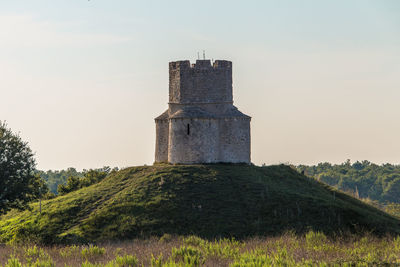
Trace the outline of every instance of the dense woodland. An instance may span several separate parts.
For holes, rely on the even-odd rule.
[[[348,160],[342,164],[320,163],[318,165],[310,166],[300,165],[295,168],[299,171],[322,182],[326,183],[339,189],[380,208],[393,215],[400,216],[400,165],[386,164],[378,165],[365,160],[361,162],[357,161],[353,163]]]
[[[297,167],[299,171],[304,172],[305,175],[311,176],[323,182],[338,188],[343,191],[354,193],[358,198],[376,200],[382,203],[400,203],[400,165],[387,164],[379,165],[366,161],[351,163],[349,160],[341,164],[333,165],[329,163],[320,163],[314,166],[309,166],[301,165]]]

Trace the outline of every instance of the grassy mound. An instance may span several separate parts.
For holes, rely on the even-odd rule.
[[[288,230],[299,232],[315,230],[327,233],[367,231],[378,234],[389,233],[400,233],[400,221],[376,209],[305,176],[286,166],[259,167],[243,165],[196,165],[186,166],[156,165],[150,166],[127,168],[111,175],[100,182],[89,187],[43,202],[41,215],[37,203],[32,205],[32,210],[20,212],[12,211],[2,217],[0,223],[0,241],[30,241],[46,243],[76,241],[97,241],[115,239],[124,239],[154,235],[171,234],[194,234],[205,237],[234,236],[238,238],[256,235],[276,235]]]

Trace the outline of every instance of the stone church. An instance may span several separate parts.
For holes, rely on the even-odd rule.
[[[233,105],[232,82],[232,62],[224,60],[216,60],[212,65],[210,60],[197,60],[195,64],[190,64],[189,60],[169,62],[169,97],[168,110],[155,119],[156,127],[156,141],[155,162],[162,162],[186,164],[199,163],[250,163],[250,122],[251,118],[241,112]]]

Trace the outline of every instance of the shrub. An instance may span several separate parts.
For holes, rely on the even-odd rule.
[[[66,258],[66,257],[70,257],[74,255],[78,255],[80,250],[78,246],[74,245],[70,246],[67,246],[59,250],[60,256]]]
[[[394,239],[393,243],[394,243],[395,250],[400,251],[400,236],[398,236]]]
[[[30,247],[24,248],[25,255],[29,257],[39,257],[41,253],[45,253],[44,252],[41,248],[40,250],[35,244],[33,247]]]
[[[306,235],[305,237],[307,246],[310,248],[312,248],[324,245],[326,243],[327,239],[326,235],[324,233],[320,232],[309,231]]]
[[[172,254],[171,259],[176,260],[174,261],[182,262],[187,266],[199,266],[204,263],[204,260],[202,256],[202,252],[198,249],[190,246],[184,246],[177,249],[178,248],[172,248]]]
[[[183,243],[187,245],[195,246],[199,246],[205,244],[206,242],[206,241],[197,236],[192,236],[194,235],[190,236],[189,236],[183,239]]]
[[[23,267],[22,263],[21,263],[17,257],[16,259],[14,255],[12,255],[11,258],[9,258],[5,266],[6,267]]]
[[[130,255],[125,255],[123,256],[117,256],[115,260],[115,262],[118,266],[123,267],[133,267],[138,265],[138,260],[136,256]]]
[[[272,266],[273,262],[271,258],[267,255],[258,255],[251,253],[244,253],[236,260],[229,266],[234,267],[255,267]]]
[[[152,253],[151,258],[151,266],[154,267],[162,267],[163,265],[163,256],[161,253],[156,259]]]
[[[172,235],[170,234],[166,234],[168,233],[164,234],[164,235],[160,237],[159,241],[163,243],[164,242],[170,242],[172,239]]]
[[[46,252],[43,248],[39,248],[35,245],[31,247],[24,248],[24,254],[26,258],[27,262],[27,267],[50,267],[54,266],[54,264],[51,258]]]
[[[101,248],[97,246],[90,246],[82,249],[81,253],[82,257],[86,258],[91,257],[104,255],[106,251],[106,249],[105,248]]]
[[[162,263],[162,267],[189,267],[194,265],[190,265],[179,263],[177,263],[171,260],[167,262],[166,261],[163,265]]]
[[[273,253],[272,257],[274,264],[272,265],[277,266],[294,266],[295,264],[295,262],[293,258],[288,253],[286,248],[278,248],[276,252],[274,253]]]
[[[223,239],[223,240],[212,242],[208,242],[202,246],[207,256],[227,258],[231,258],[232,259],[239,255],[239,248],[240,244],[239,242],[235,240]]]
[[[92,263],[88,261],[86,261],[80,265],[82,266],[80,267],[103,267],[103,265],[98,263]]]
[[[45,259],[37,259],[34,263],[29,265],[29,267],[55,267],[55,265],[53,261],[49,258]]]

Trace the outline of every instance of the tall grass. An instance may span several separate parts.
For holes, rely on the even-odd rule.
[[[160,239],[153,238],[144,240],[136,240],[120,243],[108,243],[89,246],[56,246],[52,247],[28,246],[0,246],[0,267],[10,267],[41,266],[45,267],[60,266],[115,267],[152,266],[156,267],[171,266],[254,266],[363,266],[400,265],[400,236],[394,237],[388,236],[379,238],[373,235],[368,235],[361,237],[355,235],[335,238],[329,237],[320,232],[310,231],[300,237],[290,232],[277,237],[261,238],[252,238],[245,241],[238,241],[234,239],[205,240],[196,236],[181,237],[173,236],[164,237]]]

